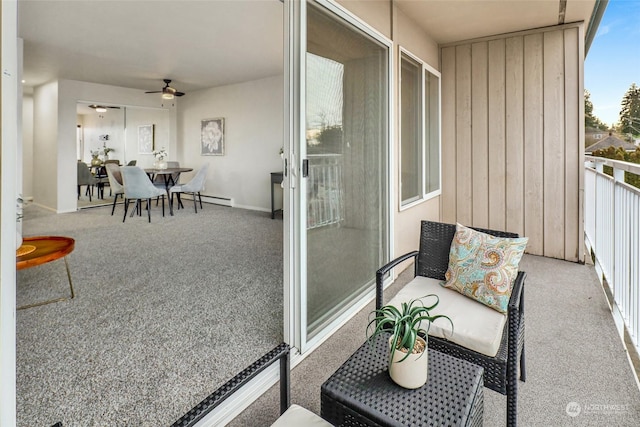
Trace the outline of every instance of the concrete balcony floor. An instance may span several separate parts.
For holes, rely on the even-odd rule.
[[[518,406],[518,423],[522,426],[640,426],[640,393],[637,380],[627,352],[619,336],[604,293],[593,266],[573,263],[525,254],[519,267],[528,274],[525,285],[526,351],[527,383],[519,383]],[[364,341],[367,315],[374,307],[373,301],[292,371],[291,401],[320,414],[320,386]],[[232,422],[232,426],[269,425],[278,417],[279,401],[277,385],[270,390]],[[484,426],[501,426],[506,424],[506,397],[485,387]],[[392,297],[398,289],[412,278],[413,266],[402,273],[385,293],[385,301]],[[581,410],[576,416],[569,416],[567,409],[568,405]]]

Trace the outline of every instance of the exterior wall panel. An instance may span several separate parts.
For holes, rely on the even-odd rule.
[[[582,230],[580,166],[584,136],[580,129],[581,124],[583,40],[582,24],[573,24],[441,46],[443,89],[443,171],[454,170],[455,186],[448,183],[452,173],[443,173],[442,216],[444,221],[511,231],[529,237],[528,253],[573,261],[582,260]]]
[[[522,166],[524,162],[524,47],[524,37],[514,37],[505,40],[505,59],[506,74],[505,79],[505,103],[506,107],[505,118],[505,137],[506,180],[505,193],[506,207],[505,211],[506,219],[506,230],[524,235],[524,171]]]
[[[472,161],[472,194],[476,196],[472,205],[472,221],[480,227],[487,228],[489,220],[489,202],[488,195],[489,191],[488,124],[488,46],[486,42],[472,44],[472,76],[471,80],[472,96],[471,106],[472,126],[472,139],[471,143]]]
[[[524,129],[525,139],[523,168],[524,172],[525,196],[524,202],[525,214],[525,236],[534,236],[530,239],[528,247],[529,252],[542,255],[544,246],[544,232],[543,177],[544,152],[543,147],[544,106],[543,99],[543,37],[542,33],[525,36],[524,42],[524,97],[525,101],[524,112]]]
[[[555,31],[544,33],[543,76],[543,109],[544,113],[543,128],[543,222],[544,236],[562,236],[563,238],[545,238],[543,255],[550,257],[564,259],[564,214],[565,186],[557,184],[564,182],[565,174],[565,103],[564,47],[563,32]]]
[[[472,119],[471,88],[472,84],[471,55],[471,45],[456,46],[456,66],[455,70],[456,82],[455,92],[456,96],[456,157],[457,183],[456,188],[457,208],[456,215],[457,221],[467,224],[472,223],[473,213],[472,162]],[[448,164],[444,160],[443,165]]]
[[[456,50],[455,46],[442,49],[441,58],[442,68],[452,72],[442,73],[442,93],[441,97],[442,101],[442,137],[441,142],[442,170],[441,174],[442,178],[442,194],[450,195],[447,197],[441,197],[441,213],[442,221],[453,224],[456,220],[457,202],[456,192],[457,184],[457,164],[454,159],[456,159],[456,141],[457,137],[456,128],[456,101],[455,68],[456,58],[455,56]]]
[[[505,92],[506,88],[505,73],[505,40],[499,40],[489,41],[488,64],[489,68],[488,79],[489,96],[488,103],[488,141],[492,142],[488,146],[488,167],[489,171],[488,202],[489,209],[488,228],[502,230],[506,230],[506,161]]]
[[[566,141],[580,141],[580,129],[584,129],[584,114],[581,109],[584,105],[581,95],[583,91],[580,78],[567,78],[565,88],[565,137]],[[581,255],[579,249],[583,247],[581,227],[582,220],[575,217],[575,212],[582,213],[580,199],[575,197],[565,197],[565,259],[578,260]],[[584,144],[565,144],[565,180],[567,189],[574,188],[582,189],[581,179],[583,172],[581,165],[568,159],[582,158],[584,153]],[[567,57],[581,57],[579,50],[581,36],[579,28],[572,28],[564,32],[564,47]],[[580,63],[573,61],[565,61],[565,76],[580,76]]]

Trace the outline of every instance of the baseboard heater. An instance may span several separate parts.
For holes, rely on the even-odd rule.
[[[209,195],[201,194],[201,198],[203,203],[209,203],[214,204],[231,207],[234,207],[234,199],[221,196]],[[193,199],[191,194],[181,194],[181,198],[183,201],[186,200],[192,201]]]

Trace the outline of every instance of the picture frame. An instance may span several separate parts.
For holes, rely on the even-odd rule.
[[[149,124],[147,125],[142,125],[138,126],[138,154],[152,154],[154,149],[154,138],[155,124]]]
[[[212,118],[210,119],[205,119],[201,120],[201,155],[206,156],[222,156],[225,152],[225,137],[224,118]]]

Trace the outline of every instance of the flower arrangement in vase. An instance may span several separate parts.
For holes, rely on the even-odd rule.
[[[102,163],[103,162],[99,159],[100,151],[98,150],[91,150],[90,153],[92,157],[91,164],[91,166],[100,166]]]
[[[107,148],[105,143],[103,143],[103,147],[102,149],[104,157],[104,160],[108,160],[109,156],[109,153],[115,151],[115,149],[108,147]]]
[[[156,169],[166,169],[167,167],[167,163],[165,159],[168,155],[164,147],[162,149],[155,151],[153,151],[153,155],[156,157],[157,161],[153,164]]]

